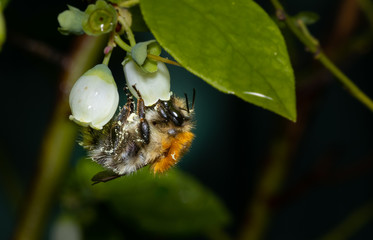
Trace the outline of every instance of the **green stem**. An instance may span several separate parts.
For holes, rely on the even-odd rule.
[[[108,66],[112,53],[112,50],[109,50],[111,51],[104,55],[106,56],[104,58],[102,64],[106,64],[104,65]]]
[[[62,77],[60,86],[66,87],[66,89],[62,89],[50,124],[44,137],[41,149],[37,172],[27,195],[23,204],[24,208],[22,212],[12,240],[34,240],[39,239],[44,230],[46,221],[51,211],[51,208],[64,178],[74,144],[77,130],[76,126],[67,117],[69,112],[68,93],[74,82],[89,68],[97,61],[98,54],[107,40],[104,38],[96,38],[84,36],[78,39],[78,43],[74,52],[70,59],[69,66],[67,70]]]
[[[131,52],[131,48],[132,50],[131,46],[130,46],[121,39],[119,35],[115,35],[114,38],[115,43],[124,50],[128,52]]]
[[[307,27],[305,23],[300,19],[298,19],[296,23],[297,23],[298,26],[307,39],[311,40],[313,45],[320,47],[319,46],[319,41],[315,38],[312,36]]]
[[[140,1],[138,0],[127,0],[127,1],[119,3],[119,6],[122,7],[127,8],[132,7],[138,4],[139,4]]]
[[[373,112],[373,101],[352,82],[352,80],[347,77],[321,50],[319,45],[317,41],[310,35],[305,34],[296,24],[291,17],[288,16],[280,2],[277,0],[271,0],[272,4],[276,9],[277,13],[284,17],[286,23],[289,28],[296,36],[311,52],[315,54],[316,58],[336,77],[351,94]]]
[[[108,43],[104,50],[105,55],[103,60],[102,64],[106,64],[104,65],[108,66],[112,53],[112,52],[114,49],[115,45],[114,40],[116,33],[113,31],[110,35],[110,37],[108,41]],[[109,49],[109,52],[107,52],[107,49]]]
[[[358,231],[364,227],[369,224],[369,223],[373,218],[373,201],[361,206],[355,210],[340,223],[330,232],[324,236],[317,239],[326,240],[351,239]]]
[[[372,111],[373,111],[373,101],[363,92],[338,68],[335,65],[327,56],[322,53],[320,53],[318,57],[318,59],[327,69],[333,73],[333,74],[343,85],[350,93],[352,95],[356,98]]]
[[[120,16],[119,15],[118,20],[121,24],[125,30],[129,41],[131,46],[132,47],[136,45],[136,41],[135,40],[134,35],[130,27],[127,22],[123,17]]]
[[[182,67],[179,63],[166,58],[163,58],[163,57],[151,54],[147,54],[147,57],[150,59],[157,61],[163,62],[169,64],[171,64],[177,66]]]

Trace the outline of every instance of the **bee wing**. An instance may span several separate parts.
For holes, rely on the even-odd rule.
[[[124,175],[119,175],[114,172],[110,170],[107,170],[99,172],[92,177],[91,181],[93,182],[92,185],[94,185],[101,182],[107,182],[122,176]]]

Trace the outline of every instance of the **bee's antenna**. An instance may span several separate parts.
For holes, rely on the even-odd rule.
[[[186,101],[187,112],[189,113],[190,111],[189,106],[188,97],[186,93],[184,93]]]
[[[194,109],[195,102],[196,92],[195,88],[193,88],[193,94],[192,105],[192,109]]]

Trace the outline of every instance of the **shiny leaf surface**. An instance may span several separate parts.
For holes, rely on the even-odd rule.
[[[159,43],[180,63],[188,70],[223,92],[233,94],[249,102],[270,110],[291,120],[296,121],[294,77],[284,40],[278,28],[268,15],[255,2],[248,0],[238,0],[232,1],[220,0],[210,1],[188,0],[141,0],[140,5],[145,21]]]

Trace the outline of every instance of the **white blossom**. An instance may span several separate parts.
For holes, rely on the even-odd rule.
[[[72,114],[69,118],[82,126],[90,126],[95,129],[101,129],[114,115],[118,106],[119,96],[116,84],[109,68],[105,64],[100,64],[89,70],[79,78],[73,87],[70,93],[69,102]]]
[[[146,106],[150,106],[154,104],[159,100],[169,100],[171,95],[170,88],[170,75],[168,70],[165,64],[159,61],[157,65],[158,69],[155,73],[146,73],[132,60],[124,64],[124,71],[126,79],[127,85],[129,89],[134,96],[138,98],[138,96],[136,92],[132,86],[135,85],[142,97]]]

